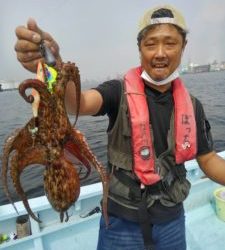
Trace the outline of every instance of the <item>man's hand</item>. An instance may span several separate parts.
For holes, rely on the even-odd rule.
[[[61,60],[59,52],[59,47],[58,45],[51,36],[51,35],[43,31],[38,27],[36,21],[30,18],[27,23],[27,27],[23,26],[18,26],[15,31],[17,37],[17,41],[15,45],[15,50],[17,55],[17,59],[20,61],[24,68],[25,68],[32,72],[36,72],[38,62],[42,59],[43,61],[43,58],[40,52],[40,44],[41,40],[44,40],[45,45],[49,48],[57,60]]]

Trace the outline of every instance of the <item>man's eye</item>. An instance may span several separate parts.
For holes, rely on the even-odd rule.
[[[151,47],[155,46],[155,44],[151,43],[146,44],[147,47]]]
[[[176,44],[175,42],[167,42],[166,45],[173,46],[177,45]]]

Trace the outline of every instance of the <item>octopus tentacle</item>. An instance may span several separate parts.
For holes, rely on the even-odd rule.
[[[72,142],[72,140],[66,143],[64,147],[65,151],[65,156],[69,161],[67,154],[68,156],[67,151],[73,156],[74,156],[76,160],[77,160],[85,166],[87,170],[86,175],[81,178],[80,179],[80,180],[84,180],[85,179],[90,175],[91,171],[91,165],[89,161],[85,158],[83,156],[80,151],[80,149],[76,144]]]
[[[13,156],[11,160],[11,176],[13,180],[15,188],[17,192],[22,200],[25,207],[28,213],[32,218],[38,222],[41,222],[35,215],[31,209],[29,205],[24,191],[20,183],[19,178],[20,175],[19,174],[17,171],[17,160],[18,154],[17,154]]]
[[[76,103],[76,113],[75,120],[73,124],[74,127],[76,123],[77,122],[80,108],[80,104],[81,88],[80,77],[78,68],[75,65],[75,63],[70,63],[70,62],[66,64],[63,64],[61,72],[62,76],[61,80],[59,81],[62,82],[64,85],[64,89],[69,82],[73,82],[75,87]]]
[[[24,81],[19,85],[19,91],[20,95],[24,98],[26,102],[31,103],[34,101],[34,98],[32,94],[27,96],[26,94],[26,90],[29,88],[32,88],[38,91],[39,93],[47,95],[46,94],[50,95],[49,94],[47,90],[46,92],[46,84],[41,81],[37,79],[28,79]]]
[[[46,163],[44,159],[46,159],[46,153],[45,149],[41,146],[33,148],[29,148],[21,155],[19,155],[17,151],[13,156],[10,163],[11,163],[11,177],[13,181],[14,185],[14,186],[24,205],[28,213],[32,218],[38,222],[41,222],[35,215],[32,211],[30,207],[24,191],[21,185],[20,180],[20,175],[25,168],[32,164],[39,164],[46,165]]]
[[[108,192],[108,188],[109,190],[108,183],[108,177],[107,173],[105,169],[92,152],[86,141],[84,136],[83,135],[79,130],[73,129],[71,134],[70,137],[70,142],[74,143],[71,147],[69,143],[65,144],[65,148],[69,150],[72,153],[84,164],[88,163],[88,168],[90,165],[92,166],[96,169],[100,176],[102,182],[103,188],[103,204],[102,209],[103,207],[103,213],[106,223],[107,226],[108,224],[107,206]],[[69,148],[67,147],[70,146]]]
[[[7,178],[7,176],[8,168],[5,173],[4,171],[3,174],[2,180],[5,193],[7,198],[14,208],[17,214],[19,215],[19,213],[17,209],[11,196],[11,192],[10,194]],[[16,155],[15,151],[14,154],[13,154],[11,159],[15,159],[15,153]]]
[[[76,117],[74,123],[73,122],[73,127],[74,127],[77,121],[79,113],[80,107],[80,102],[81,90],[80,77],[78,68],[74,66],[72,74],[72,79],[75,85],[76,91]],[[73,65],[75,66],[75,64]]]
[[[2,179],[3,187],[6,195],[8,199],[13,206],[16,212],[18,213],[17,209],[11,197],[11,195],[9,191],[7,177],[9,162],[9,158],[12,151],[15,150],[15,141],[21,129],[17,129],[6,139],[5,144],[3,149],[2,164],[2,175],[1,173]]]

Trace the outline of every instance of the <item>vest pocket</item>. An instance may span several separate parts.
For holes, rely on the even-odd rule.
[[[141,199],[141,190],[139,184],[134,180],[132,176],[132,172],[121,169],[117,170],[113,170],[116,172],[111,176],[109,186],[109,196],[115,200],[119,203],[126,207],[132,208],[133,209],[137,209],[138,206]]]
[[[118,198],[130,200],[129,194],[130,190],[129,187],[128,187],[121,182],[113,175],[110,178],[109,188],[109,192],[113,197]]]
[[[176,165],[174,160],[173,157],[167,156],[167,158],[162,159],[156,163],[160,164],[158,166],[160,170],[160,174],[162,178],[165,183],[164,188],[162,191],[162,195],[160,199],[161,203],[166,206],[172,206],[178,203],[183,202],[188,195],[190,190],[191,185],[189,181],[186,178],[186,172],[187,172],[183,164],[177,165]]]
[[[169,197],[169,199],[176,204],[184,201],[187,196],[188,196],[190,189],[191,185],[189,181],[186,179],[182,180],[182,181],[178,179],[175,179],[171,185],[168,189],[164,191],[164,193],[162,197],[162,200],[164,197],[167,201]]]

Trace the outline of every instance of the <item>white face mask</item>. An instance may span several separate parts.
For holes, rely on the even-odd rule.
[[[179,77],[179,73],[177,68],[172,74],[167,77],[167,78],[160,81],[156,81],[151,78],[145,70],[142,72],[141,77],[148,82],[157,86],[164,85],[171,82],[177,78]]]

